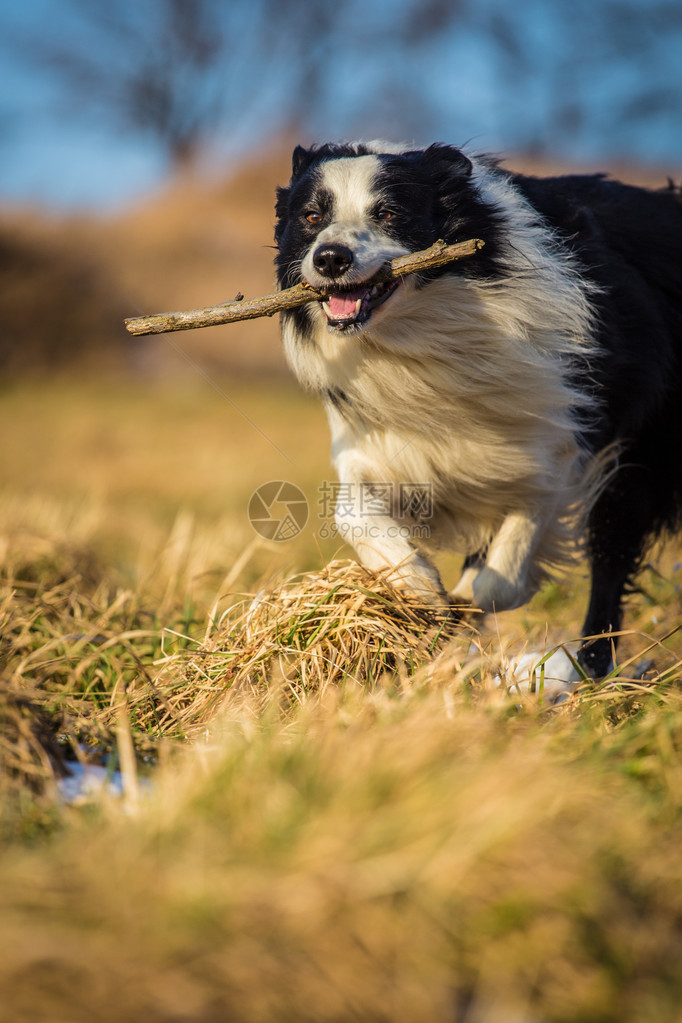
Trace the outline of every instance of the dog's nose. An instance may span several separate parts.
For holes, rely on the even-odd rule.
[[[347,246],[340,244],[327,244],[319,247],[313,254],[313,264],[318,272],[323,276],[329,278],[337,278],[346,272],[353,262],[353,253]]]

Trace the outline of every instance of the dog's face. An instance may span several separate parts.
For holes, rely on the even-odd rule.
[[[414,280],[372,285],[372,279],[388,261],[400,255],[424,249],[440,238],[453,242],[471,236],[475,227],[480,227],[481,205],[470,182],[471,162],[458,149],[435,145],[426,150],[401,153],[376,152],[371,145],[326,146],[311,150],[295,149],[290,187],[278,190],[276,239],[278,244],[277,268],[280,283],[284,288],[304,281],[328,294],[325,302],[312,303],[298,316],[307,319],[307,326],[325,324],[333,332],[356,332],[399,310],[404,294],[415,287]]]

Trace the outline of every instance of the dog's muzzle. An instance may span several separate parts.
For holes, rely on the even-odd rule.
[[[331,282],[345,276],[352,267],[354,260],[353,252],[348,246],[338,243],[328,243],[318,247],[312,257],[313,265],[322,278],[326,278],[331,283],[327,297],[321,304],[329,325],[333,330],[341,331],[364,324],[368,321],[373,311],[381,305],[393,294],[400,282],[352,284],[332,290]]]

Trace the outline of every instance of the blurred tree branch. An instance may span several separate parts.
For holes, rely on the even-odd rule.
[[[66,35],[55,34],[39,42],[38,57],[52,68],[68,109],[78,108],[83,112],[113,120],[119,127],[151,136],[176,167],[191,163],[210,132],[216,128],[230,103],[230,73],[237,62],[232,56],[229,68],[225,59],[228,48],[234,52],[238,25],[233,6],[217,0],[107,0],[106,5],[85,0],[68,0],[67,7],[79,32]]]
[[[239,138],[248,126],[250,138],[285,132],[293,125],[304,133],[335,137],[347,131],[398,139],[414,133],[417,143],[443,139],[462,144],[470,133],[509,147],[565,151],[589,137],[625,151],[632,136],[652,123],[673,126],[682,114],[682,95],[677,85],[677,63],[682,42],[682,4],[674,0],[521,0],[511,8],[506,0],[350,0],[339,6],[324,0],[174,0],[61,0],[59,21],[22,47],[27,59],[51,71],[66,114],[82,114],[149,137],[175,168],[192,164],[198,154]],[[5,37],[4,47],[22,45]]]
[[[349,0],[346,12],[325,1],[311,6],[310,0],[249,0],[249,4],[211,0],[109,0],[101,4],[86,0],[62,0],[61,23],[22,47],[36,64],[51,70],[65,115],[80,115],[115,124],[122,130],[150,136],[175,168],[187,165],[218,136],[236,135],[248,120],[268,126],[262,111],[269,103],[278,110],[274,120],[283,132],[292,122],[305,130],[329,108],[339,111],[338,85],[345,87],[364,58],[367,73],[381,76],[387,58],[410,42],[410,15],[419,10],[421,0],[406,0],[377,35],[370,32],[373,0]],[[441,30],[443,19],[426,12],[419,19],[421,40]],[[420,97],[422,120],[427,119],[428,100]],[[380,96],[375,93],[373,102],[380,107]]]

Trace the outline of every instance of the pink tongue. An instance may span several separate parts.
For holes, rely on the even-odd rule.
[[[329,310],[332,316],[340,318],[350,318],[355,316],[357,300],[364,296],[366,289],[356,289],[358,290],[347,292],[334,294],[330,294],[327,302]]]

